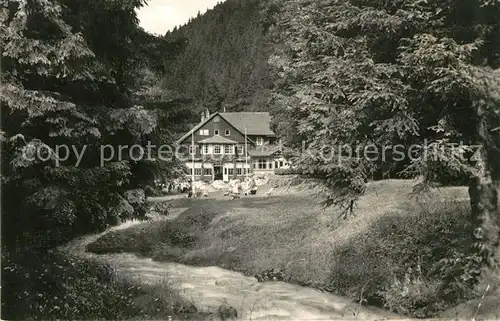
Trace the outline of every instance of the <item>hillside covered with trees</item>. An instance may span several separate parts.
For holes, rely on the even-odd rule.
[[[195,108],[208,108],[213,112],[226,108],[227,111],[265,111],[271,82],[267,63],[268,55],[267,29],[269,22],[270,14],[265,1],[249,0],[230,0],[219,4],[204,14],[190,20],[187,24],[167,33],[165,37],[168,41],[183,43],[183,50],[174,57],[166,57],[166,70],[167,76],[164,80],[164,88],[181,93],[194,100]]]

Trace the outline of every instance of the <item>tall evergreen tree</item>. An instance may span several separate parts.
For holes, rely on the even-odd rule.
[[[157,122],[156,114],[136,104],[135,96],[144,78],[141,74],[150,61],[140,52],[140,48],[151,40],[138,26],[135,9],[145,3],[141,0],[119,1],[105,0],[84,0],[58,1],[34,0],[30,1],[2,1],[0,15],[0,44],[2,48],[2,86],[0,95],[2,109],[2,245],[12,249],[29,246],[47,247],[79,234],[99,230],[120,219],[143,216],[145,212],[144,192],[137,189],[139,172],[134,170],[139,162],[139,149],[126,149],[119,155],[118,145],[144,144],[146,135],[153,133]],[[102,156],[109,157],[103,162]]]
[[[498,134],[500,97],[500,79],[498,71],[500,48],[499,27],[500,3],[492,1],[380,1],[373,0],[339,1],[303,1],[283,1],[273,29],[276,43],[287,44],[277,48],[270,60],[278,79],[275,84],[271,104],[274,108],[275,127],[292,149],[295,164],[302,173],[322,180],[327,188],[326,205],[339,205],[346,214],[352,212],[358,198],[365,190],[365,184],[373,173],[381,170],[382,164],[371,160],[372,154],[363,155],[365,148],[375,144],[379,161],[388,146],[384,168],[411,176],[422,175],[426,180],[415,188],[426,188],[438,179],[441,171],[473,178],[469,189],[475,230],[471,232],[484,266],[494,266],[494,254],[499,244],[499,214],[495,187],[500,183],[498,159],[500,147]],[[407,148],[414,143],[423,146],[418,153],[397,160],[390,150],[399,143]],[[471,158],[475,144],[483,146],[480,160]],[[358,156],[347,148],[331,148],[345,145],[362,151]],[[461,147],[452,145],[463,142]]]

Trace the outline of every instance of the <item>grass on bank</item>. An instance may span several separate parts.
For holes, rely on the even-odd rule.
[[[182,299],[176,291],[167,284],[149,285],[138,285],[118,278],[113,271],[104,265],[72,257],[55,252],[48,253],[26,253],[14,256],[2,255],[2,320],[125,320],[129,319],[140,320],[168,320],[171,316],[174,320],[187,319],[200,320],[202,316],[196,309],[193,304]]]
[[[360,203],[355,216],[346,221],[339,219],[334,209],[323,211],[316,200],[309,195],[301,194],[263,198],[245,198],[231,201],[219,200],[179,200],[179,207],[191,207],[174,220],[136,227],[107,234],[87,247],[94,253],[131,252],[158,260],[173,261],[192,265],[209,266],[213,265],[251,275],[273,268],[282,270],[289,281],[318,288],[391,309],[397,312],[419,317],[430,317],[450,306],[475,296],[468,283],[474,269],[474,256],[463,250],[470,248],[469,208],[466,188],[445,188],[434,192],[429,197],[417,200],[408,198],[413,182],[401,180],[373,182]]]

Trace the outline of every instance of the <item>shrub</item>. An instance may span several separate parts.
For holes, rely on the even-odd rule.
[[[275,175],[295,175],[300,173],[296,170],[291,168],[278,168],[274,170]]]
[[[443,309],[473,297],[474,280],[478,267],[470,239],[469,205],[462,203],[431,202],[426,204],[408,206],[403,213],[391,213],[379,218],[361,240],[354,241],[335,251],[331,278],[326,284],[329,291],[349,296],[358,300],[361,295],[366,302],[386,307],[394,311],[416,317],[431,317]]]
[[[425,279],[419,266],[415,269],[409,268],[402,279],[394,275],[392,277],[392,281],[388,282],[379,293],[384,300],[384,306],[389,309],[407,315],[412,315],[416,317],[424,318],[429,315],[429,311],[439,311],[443,309],[444,305],[439,289],[442,285],[441,281],[433,279]]]
[[[151,186],[144,186],[142,187],[144,191],[146,196],[149,197],[156,197],[161,196],[164,194],[160,190]]]
[[[138,286],[120,279],[115,274],[112,268],[108,266],[71,257],[66,257],[56,252],[46,253],[26,253],[15,255],[8,255],[2,251],[2,319],[15,320],[35,319],[39,320],[56,319],[72,320],[77,319],[98,319],[117,320],[131,318],[145,317],[165,319],[169,316],[177,314],[186,310],[193,311],[192,305],[183,301],[169,288],[162,284],[161,289],[154,286]],[[146,310],[153,302],[156,310]]]

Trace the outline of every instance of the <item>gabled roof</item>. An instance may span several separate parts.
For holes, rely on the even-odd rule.
[[[223,113],[215,112],[203,121],[199,123],[187,133],[177,140],[177,143],[180,143],[208,122],[213,119],[216,115],[220,115],[224,119],[237,130],[242,134],[244,134],[246,128],[247,135],[251,135],[274,136],[274,133],[271,131],[270,126],[271,118],[268,112],[225,112]]]
[[[193,133],[195,132],[201,127],[209,121],[216,115],[218,114],[217,112],[211,115],[203,121],[202,121],[195,126],[188,132],[179,139],[177,141],[178,145],[180,143],[188,137]]]
[[[198,143],[205,144],[237,144],[237,142],[236,141],[220,136],[217,135],[198,141]]]
[[[274,136],[274,134],[270,128],[271,118],[268,112],[224,112],[219,114],[236,128],[242,133],[245,133],[245,127],[247,131],[247,135],[255,135]]]

